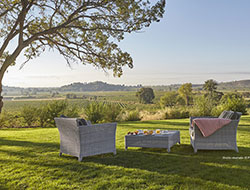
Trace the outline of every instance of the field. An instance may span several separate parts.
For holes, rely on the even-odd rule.
[[[250,159],[250,116],[243,116],[238,129],[238,141],[239,153],[232,151],[199,151],[195,155],[189,141],[188,127],[189,119],[135,122],[127,122],[119,123],[116,136],[117,148],[117,156],[110,154],[89,157],[80,162],[74,157],[66,155],[59,157],[59,131],[55,128],[15,129],[0,129],[0,189],[90,189],[191,189],[214,190],[248,189],[250,185],[250,169],[249,165]],[[181,145],[176,145],[171,149],[171,153],[167,153],[165,149],[135,148],[129,148],[126,152],[124,149],[124,135],[129,131],[148,128],[149,129],[157,129],[180,130],[181,136]],[[235,158],[233,159],[223,159],[223,157],[228,158]]]
[[[128,110],[133,110],[137,109],[142,110],[146,110],[151,112],[155,112],[161,108],[159,103],[160,99],[166,92],[164,91],[160,91],[154,90],[155,97],[152,104],[142,104],[138,102],[138,98],[136,96],[136,91],[108,91],[86,92],[64,92],[59,94],[54,97],[48,92],[44,92],[38,93],[34,95],[29,96],[25,96],[18,94],[13,94],[10,96],[4,96],[4,105],[3,110],[10,111],[19,111],[25,105],[29,105],[38,107],[43,104],[45,104],[52,100],[61,100],[66,99],[67,94],[73,94],[77,97],[72,99],[71,98],[67,99],[70,105],[75,105],[81,109],[85,107],[87,103],[95,101],[107,103],[111,103],[120,104]],[[250,107],[250,98],[245,97],[245,101],[248,109]],[[202,92],[196,90],[193,94],[202,94]],[[239,91],[239,93],[248,93],[248,91]],[[229,91],[222,91],[225,93],[229,93]]]
[[[136,91],[96,91],[94,92],[64,92],[57,95],[54,97],[60,98],[64,97],[68,94],[75,94],[77,97],[82,99],[83,95],[87,99],[96,97],[99,100],[105,100],[110,101],[108,100],[117,101],[133,102],[138,100],[136,96]],[[33,95],[27,96],[22,95],[14,94],[11,96],[5,96],[6,99],[14,99],[18,100],[27,99],[33,98],[31,99],[48,99],[53,98],[50,93],[38,93],[40,94]],[[155,99],[154,100],[155,102],[159,101],[160,97],[166,93],[163,91],[154,91],[155,95]]]
[[[155,98],[152,104],[145,104],[139,103],[139,101],[135,91],[116,91],[112,92],[104,91],[98,92],[67,92],[59,94],[55,97],[51,97],[50,92],[37,94],[31,97],[14,95],[10,98],[4,99],[3,114],[0,115],[0,128],[24,127],[29,126],[50,126],[53,118],[62,115],[62,114],[71,117],[83,117],[90,120],[91,117],[96,114],[95,111],[91,111],[92,116],[86,115],[88,106],[89,103],[100,102],[103,110],[98,112],[104,113],[96,120],[92,120],[92,122],[98,122],[125,121],[148,120],[176,119],[185,118],[196,115],[197,116],[212,116],[217,116],[221,113],[221,109],[239,111],[245,114],[249,113],[250,104],[249,99],[245,98],[246,106],[245,108],[241,105],[242,99],[230,101],[239,105],[230,105],[230,107],[222,107],[219,105],[214,104],[208,106],[206,101],[202,103],[198,101],[198,97],[201,97],[205,93],[195,91],[193,94],[194,100],[191,105],[187,106],[182,104],[177,103],[173,106],[162,108],[160,104],[160,98],[167,92],[161,91],[155,91]],[[34,111],[35,110],[50,106],[48,104],[60,103],[53,100],[66,100],[67,108],[63,111],[58,111],[54,104],[54,109],[49,112],[51,114],[45,114],[42,116]],[[108,111],[104,111],[105,107],[117,114],[114,116],[108,113]],[[47,111],[37,111],[40,113],[48,113],[48,109]],[[42,118],[46,118],[43,123],[40,122]],[[107,107],[113,106],[112,110]],[[115,107],[116,111],[113,111]],[[212,114],[212,108],[214,112]]]
[[[94,92],[74,93],[78,97],[75,99],[67,99],[68,103],[72,105],[76,105],[80,108],[82,108],[89,102],[96,101],[112,103],[120,103],[124,105],[128,110],[141,109],[151,110],[155,110],[160,108],[159,101],[161,96],[163,96],[165,92],[161,91],[156,91],[155,94],[154,104],[146,104],[148,105],[138,103],[138,99],[136,96],[136,92],[134,91],[121,91],[107,92],[103,92],[97,91],[99,92]],[[3,110],[10,111],[19,111],[24,105],[39,106],[43,104],[45,104],[52,100],[60,100],[65,99],[65,97],[67,93],[63,94],[62,94],[58,97],[53,98],[48,95],[50,94],[45,94],[39,95],[39,94],[29,99],[24,97],[20,98],[6,99],[4,101],[4,105]]]

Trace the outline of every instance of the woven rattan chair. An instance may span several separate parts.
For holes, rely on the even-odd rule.
[[[81,161],[83,157],[101,154],[106,153],[112,153],[116,154],[116,147],[115,142],[116,128],[117,124],[113,123],[97,124],[93,125],[88,122],[87,121],[87,125],[79,125],[78,118],[55,118],[56,125],[59,131],[60,135],[60,157],[63,153],[78,157],[78,160]]]
[[[191,117],[190,120],[190,127],[189,129],[191,144],[193,148],[195,153],[196,153],[198,149],[205,150],[234,150],[238,153],[237,140],[237,129],[240,118],[242,114],[240,112],[224,111],[219,117],[219,118],[223,118],[232,119],[230,123],[224,126],[211,135],[207,137],[204,137],[199,129],[196,125],[194,127],[192,124],[193,119],[199,118],[201,117]]]

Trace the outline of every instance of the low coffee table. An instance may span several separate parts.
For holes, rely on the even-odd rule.
[[[126,151],[128,147],[136,147],[155,148],[166,148],[168,152],[170,152],[170,148],[174,145],[178,143],[180,144],[180,131],[168,131],[168,133],[164,134],[146,135],[141,134],[137,135],[126,135],[125,138],[125,149]]]

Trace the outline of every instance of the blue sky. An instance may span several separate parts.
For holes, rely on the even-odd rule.
[[[27,63],[22,70],[18,70],[23,57],[21,57],[17,60],[17,65],[10,68],[4,78],[3,84],[11,86],[32,87],[54,87],[76,82],[90,82],[100,80],[110,83],[117,84],[135,85],[139,84],[148,85],[164,85],[189,82],[196,83],[202,83],[206,80],[211,78],[219,81],[217,82],[250,79],[250,0],[168,0],[165,14],[160,23],[155,23],[141,32],[127,35],[125,39],[120,45],[123,50],[129,52],[133,58],[134,62],[134,69],[124,68],[124,75],[120,78],[114,78],[111,72],[106,73],[91,66],[76,64],[69,68],[64,59],[57,52],[47,52],[38,58]]]

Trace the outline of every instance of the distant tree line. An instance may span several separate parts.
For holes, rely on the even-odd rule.
[[[29,94],[29,95],[33,94],[37,94],[47,92],[51,93],[52,92],[76,92],[97,91],[138,91],[141,87],[142,89],[142,85],[136,85],[132,86],[120,85],[109,84],[104,82],[98,81],[94,82],[86,83],[73,83],[69,85],[65,85],[61,87],[55,88],[27,88],[13,87],[3,86],[3,91],[5,95],[10,94],[19,94],[24,95]],[[223,83],[217,83],[216,88],[216,90],[219,89],[234,91],[239,90],[241,89],[245,91],[240,93],[245,97],[248,98],[250,97],[250,92],[247,91],[248,90],[250,91],[250,80],[246,80],[242,81],[239,81]],[[182,85],[177,84],[175,85],[160,85],[149,87],[154,90],[161,91],[178,91],[178,90]],[[192,87],[193,91],[197,91],[204,90],[204,85],[195,84],[194,86],[192,83]]]
[[[217,116],[224,110],[229,110],[242,112],[242,114],[247,114],[247,105],[243,95],[237,92],[224,93],[217,90],[218,83],[215,80],[211,79],[206,81],[203,85],[203,91],[199,94],[193,94],[192,83],[186,83],[181,85],[177,91],[172,91],[166,92],[164,96],[161,97],[159,102],[162,108],[166,108],[166,107],[170,108],[178,106],[178,110],[181,107],[186,110],[183,111],[183,116],[186,117],[193,114],[195,115],[202,116],[206,115],[208,116],[212,115]],[[153,102],[154,97],[154,93],[152,88],[141,88],[136,94],[140,103],[148,104]],[[245,93],[244,96],[249,96],[250,93]],[[192,113],[189,114],[190,109]]]

